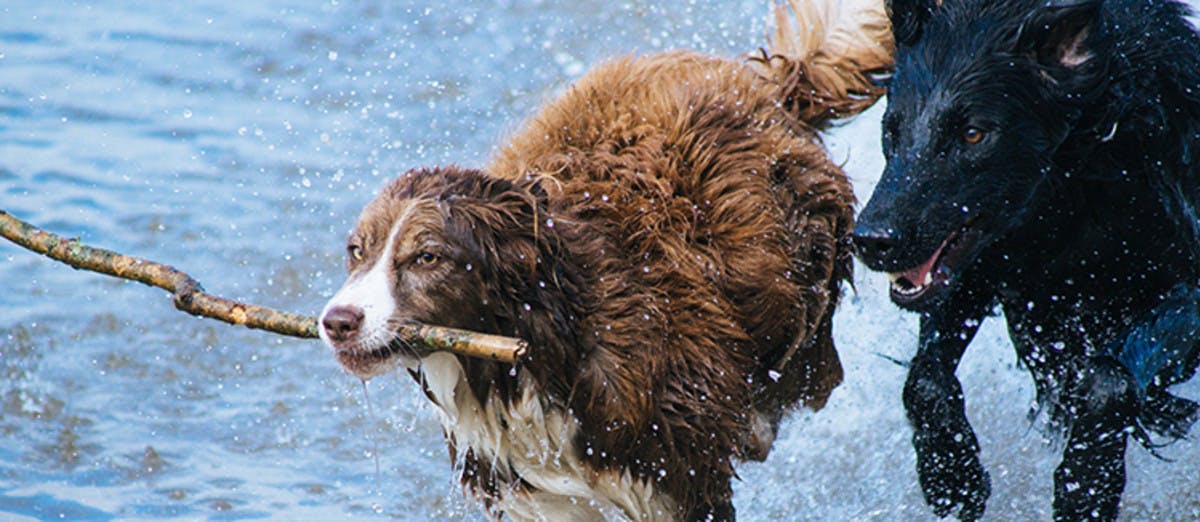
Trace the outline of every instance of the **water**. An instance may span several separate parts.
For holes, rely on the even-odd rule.
[[[729,55],[761,46],[766,1],[663,6],[655,2],[459,2],[446,6],[379,0],[308,2],[44,2],[20,0],[0,6],[0,207],[48,229],[101,246],[171,264],[194,275],[214,294],[313,315],[342,281],[342,242],[360,208],[389,177],[411,166],[444,163],[481,164],[501,137],[546,98],[603,56],[685,46]],[[452,481],[441,436],[426,401],[406,376],[388,375],[370,383],[371,416],[360,383],[342,372],[319,342],[282,338],[180,314],[163,291],[67,268],[6,243],[0,247],[0,519],[346,519],[479,519]],[[931,520],[920,496],[899,397],[904,371],[875,353],[907,359],[915,342],[915,320],[887,304],[882,278],[860,269],[835,325],[848,378],[821,413],[792,416],[767,463],[741,465],[734,499],[744,520]],[[993,482],[989,519],[1047,519],[1056,453],[1022,420],[1034,392],[997,321],[989,321],[959,371]],[[1200,517],[1195,471],[1200,461],[1200,444],[1184,442],[1166,449],[1170,464],[1133,449],[1123,518],[1176,520]],[[827,138],[865,200],[880,171],[877,108]]]

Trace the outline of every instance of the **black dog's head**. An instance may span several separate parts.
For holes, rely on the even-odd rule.
[[[860,258],[872,269],[888,272],[892,278],[891,297],[901,307],[921,310],[945,296],[964,272],[996,241],[1021,225],[1040,189],[1053,171],[1051,158],[1078,117],[1077,102],[1098,75],[1092,47],[1100,1],[893,0],[889,6],[898,48],[895,71],[888,84],[888,107],[883,120],[883,148],[887,164],[877,188],[859,216],[854,238]]]

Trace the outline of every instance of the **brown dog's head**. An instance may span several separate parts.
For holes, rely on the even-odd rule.
[[[512,232],[531,226],[532,198],[508,181],[486,177],[478,171],[450,167],[409,171],[390,183],[364,210],[347,243],[349,278],[324,308],[319,321],[321,338],[335,350],[338,361],[353,374],[366,380],[400,365],[413,367],[424,354],[396,337],[396,326],[408,321],[484,331],[496,331],[503,312],[495,308],[497,284],[505,279],[493,273],[500,247],[494,244],[502,235],[516,236],[508,249],[519,246],[521,233]],[[530,263],[538,256],[529,252]]]

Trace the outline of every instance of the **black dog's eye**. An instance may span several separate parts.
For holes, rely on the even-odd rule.
[[[440,258],[435,254],[428,252],[419,253],[415,259],[416,264],[426,266],[430,266],[437,262]]]
[[[962,139],[969,144],[976,144],[982,141],[985,134],[983,130],[972,126],[968,126],[963,131]]]
[[[349,245],[347,248],[348,256],[355,261],[362,261],[364,257],[362,248],[357,245]]]

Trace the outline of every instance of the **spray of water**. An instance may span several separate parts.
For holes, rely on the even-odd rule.
[[[366,409],[368,420],[364,434],[366,438],[371,444],[371,454],[374,462],[375,470],[375,492],[382,495],[381,466],[378,445],[378,438],[372,435],[373,427],[377,425],[378,420],[373,408],[370,398],[368,385],[366,380],[361,380],[365,407]]]

